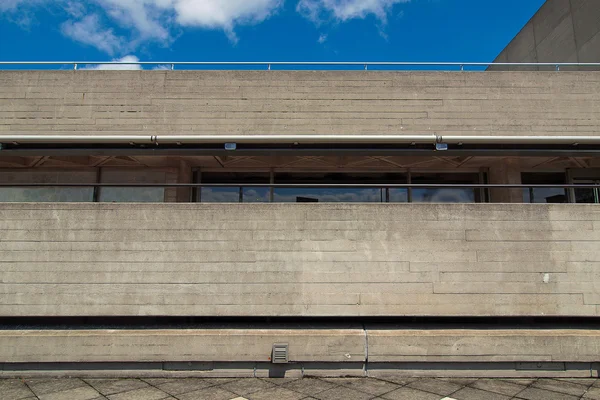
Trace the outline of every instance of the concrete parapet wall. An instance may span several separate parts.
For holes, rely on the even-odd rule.
[[[565,362],[594,363],[600,359],[599,339],[600,333],[596,330],[461,329],[441,330],[414,329],[409,330],[379,329],[367,326],[365,332],[361,329],[207,329],[137,330],[58,330],[38,331],[18,330],[0,331],[0,363],[22,363],[179,362],[231,362],[246,363],[253,362],[270,363],[272,343],[288,343],[290,363],[305,363],[358,364],[359,372],[365,362],[373,363],[381,368],[386,363],[454,363],[515,362],[548,363]]]
[[[266,134],[368,134],[535,135],[597,135],[600,122],[599,94],[600,90],[600,73],[528,73],[338,71],[1,71],[0,76],[0,136],[12,134],[140,135],[235,134],[247,135]]]
[[[0,204],[0,316],[595,316],[599,315],[600,212],[595,205],[530,204],[214,204]]]

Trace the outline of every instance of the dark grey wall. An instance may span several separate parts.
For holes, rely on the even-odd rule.
[[[494,62],[600,62],[600,0],[548,0],[509,44],[498,56]],[[508,69],[512,70],[537,69],[536,67],[490,67],[490,69],[499,70]],[[551,67],[541,67],[539,69],[555,69]]]

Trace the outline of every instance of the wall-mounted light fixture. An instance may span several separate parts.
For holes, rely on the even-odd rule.
[[[448,150],[448,144],[444,143],[436,143],[436,150],[439,151],[444,151]]]
[[[237,148],[237,144],[235,143],[225,143],[224,146],[225,150],[230,151],[235,151]]]

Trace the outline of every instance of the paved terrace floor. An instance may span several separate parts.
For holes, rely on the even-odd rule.
[[[267,378],[247,379],[221,378],[215,379],[188,378],[178,379],[0,379],[0,400],[98,400],[102,399],[117,400],[267,400],[295,400],[308,399],[331,400],[366,400],[375,399],[398,400],[493,400],[516,399],[539,400],[600,399],[600,379],[522,379],[398,378],[375,379],[371,378],[319,378],[289,379]]]

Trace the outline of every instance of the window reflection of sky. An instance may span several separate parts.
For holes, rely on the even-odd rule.
[[[455,189],[428,189],[426,188],[422,189],[412,189],[412,202],[437,203],[470,203],[475,202],[474,190],[470,189],[463,189],[459,188]]]
[[[201,202],[214,203],[235,203],[239,202],[239,187],[223,187],[215,188],[205,187],[201,189]]]
[[[243,188],[243,202],[250,203],[258,203],[269,202],[270,188],[258,188],[254,187],[252,188]]]
[[[380,202],[386,202],[387,195],[385,188],[354,188],[274,188],[274,202],[304,202],[312,200],[319,202],[363,202],[367,203]],[[475,202],[474,190],[466,189],[413,189],[413,202],[450,203],[464,203]],[[200,201],[210,203],[239,203],[239,187],[227,187],[211,188],[202,188]],[[269,202],[269,188],[265,187],[257,188],[242,188],[243,194],[243,202]],[[408,189],[389,188],[389,202],[408,202]]]
[[[381,189],[361,189],[343,188],[339,189],[327,188],[276,188],[274,191],[274,202],[297,202],[298,198],[316,199],[320,202],[385,202],[385,191]]]

